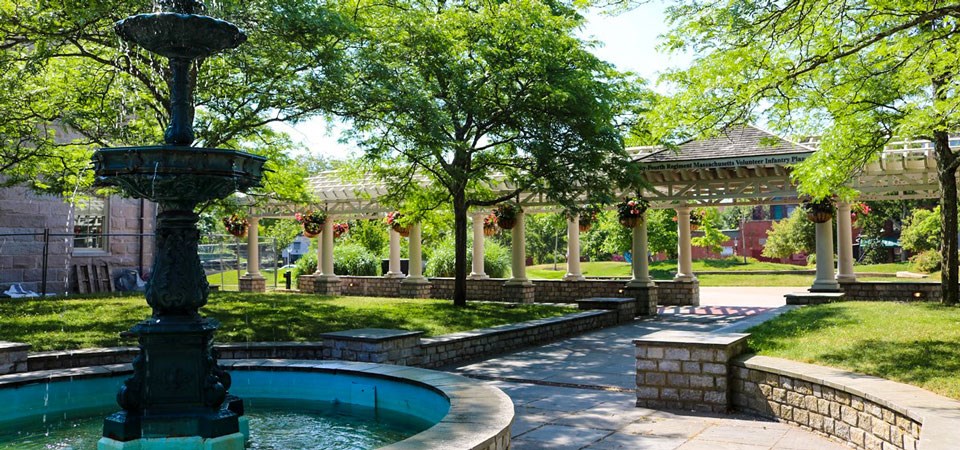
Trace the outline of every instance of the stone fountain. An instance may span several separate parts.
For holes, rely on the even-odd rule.
[[[247,36],[233,24],[203,15],[205,5],[199,0],[160,0],[161,12],[136,15],[117,22],[114,29],[123,40],[169,58],[171,119],[164,137],[165,145],[100,149],[93,157],[98,184],[118,187],[131,197],[148,199],[159,204],[156,233],[156,249],[152,275],[146,290],[146,299],[154,313],[129,331],[139,339],[140,354],[134,361],[134,375],[125,381],[116,398],[122,410],[106,418],[99,449],[175,448],[180,449],[243,449],[244,437],[240,430],[243,402],[228,393],[231,376],[218,365],[212,339],[218,322],[201,316],[197,310],[207,303],[209,287],[198,257],[197,205],[257,186],[261,180],[265,158],[237,151],[193,147],[193,113],[194,61],[240,45]]]

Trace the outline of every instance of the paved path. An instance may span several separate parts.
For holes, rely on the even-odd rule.
[[[847,448],[837,443],[788,425],[742,416],[691,414],[659,411],[635,407],[635,365],[633,339],[641,335],[666,329],[716,331],[735,331],[778,314],[791,307],[748,306],[744,307],[724,306],[664,307],[657,320],[638,320],[629,324],[605,329],[481,362],[447,368],[464,375],[486,380],[509,394],[515,403],[516,418],[513,427],[513,449],[518,450],[544,449],[638,450],[683,449],[731,450],[744,449],[837,450]],[[772,306],[777,302],[771,299],[766,302]],[[778,297],[782,306],[782,293]]]

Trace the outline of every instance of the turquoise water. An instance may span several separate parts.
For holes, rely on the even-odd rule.
[[[415,417],[395,412],[328,402],[310,402],[306,406],[303,401],[245,399],[246,415],[249,419],[251,439],[246,448],[261,450],[315,449],[320,450],[365,450],[377,448],[406,438],[430,427],[431,423]],[[0,433],[0,450],[95,450],[100,437],[103,417],[111,411],[88,411],[81,415],[54,418],[40,416],[28,421],[21,421],[24,425],[13,431]]]

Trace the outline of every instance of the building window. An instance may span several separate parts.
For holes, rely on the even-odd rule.
[[[106,199],[100,198],[92,198],[77,203],[75,209],[74,236],[74,249],[83,251],[88,250],[106,251],[106,238],[105,240],[107,217],[107,204]]]

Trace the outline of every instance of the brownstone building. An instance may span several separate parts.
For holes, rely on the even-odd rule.
[[[11,285],[19,283],[24,289],[51,294],[116,290],[117,277],[129,269],[148,275],[153,256],[156,205],[150,202],[113,196],[106,198],[92,198],[74,202],[60,197],[37,194],[24,187],[0,188],[0,291],[6,291]]]

